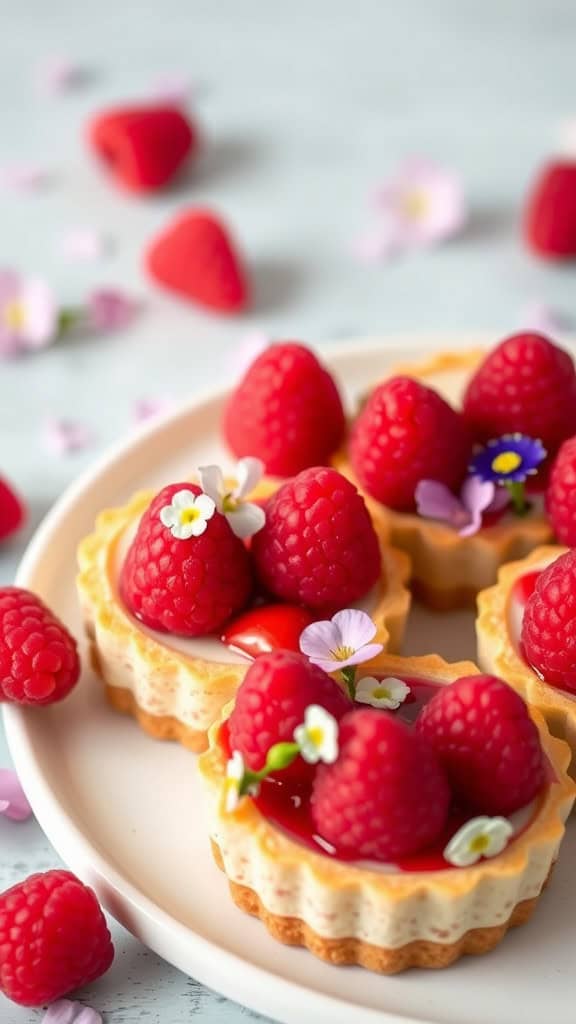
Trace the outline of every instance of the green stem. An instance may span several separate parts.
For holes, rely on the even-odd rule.
[[[518,515],[525,515],[528,510],[528,505],[526,501],[524,482],[509,482],[505,484],[511,496],[514,512]]]
[[[341,674],[344,681],[351,700],[355,700],[356,682],[355,684],[356,670],[355,666],[347,666],[341,670]]]
[[[295,742],[283,742],[273,745],[268,751],[264,768],[257,772],[246,769],[240,785],[240,796],[246,795],[249,791],[251,786],[258,784],[274,772],[281,770],[289,766],[293,762],[300,752],[299,744]]]
[[[64,307],[59,311],[58,326],[58,331],[60,336],[68,334],[83,319],[85,312],[83,308],[79,307]]]

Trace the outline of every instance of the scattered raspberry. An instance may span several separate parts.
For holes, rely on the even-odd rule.
[[[196,130],[190,119],[184,115],[179,107],[155,104],[149,106],[141,105],[107,110],[94,118],[89,126],[89,140],[96,153],[106,165],[112,174],[124,187],[136,192],[152,191],[161,188],[173,179],[185,161],[198,147],[198,139]]]
[[[304,721],[306,708],[311,704],[319,704],[338,720],[352,707],[351,702],[333,679],[298,653],[286,651],[276,651],[261,656],[251,665],[238,690],[235,705],[229,720],[230,742],[232,749],[241,751],[250,769],[259,770],[263,767],[268,749],[277,742],[292,742],[295,728]],[[280,773],[283,779],[311,780],[316,767],[299,758]]]
[[[0,588],[0,699],[22,704],[43,705],[56,702],[66,697],[76,684],[80,674],[80,664],[75,640],[63,624],[36,595],[26,590],[15,587]]]
[[[313,467],[302,472],[292,480],[285,483],[269,500],[266,507],[266,524],[253,538],[252,547],[259,579],[269,592],[289,602],[300,603],[312,608],[332,609],[345,607],[365,595],[380,576],[381,564],[378,540],[364,503],[354,486],[333,468]]]
[[[151,628],[186,636],[202,636],[218,630],[232,615],[237,613],[247,604],[252,588],[252,578],[248,552],[241,540],[234,535],[225,517],[216,511],[209,520],[205,532],[199,536],[178,540],[162,522],[159,514],[177,492],[185,490],[197,495],[202,493],[199,487],[186,483],[168,485],[157,495],[142,518],[137,533],[127,554],[121,573],[121,586],[123,599],[134,615]]]
[[[6,480],[0,478],[0,541],[6,539],[19,529],[25,519],[26,511],[24,504],[20,498],[11,487]]]
[[[524,612],[521,635],[521,649],[527,661],[547,683],[576,694],[576,551],[570,551],[559,557],[540,574],[533,593],[527,601]]]
[[[307,467],[326,462],[344,439],[345,419],[341,400],[334,380],[308,348],[295,342],[283,342],[269,347],[257,357],[230,398],[224,414],[224,432],[227,443],[237,457],[252,455],[261,458],[270,474],[290,476]]]
[[[571,547],[576,547],[576,436],[563,443],[554,462],[550,476],[545,500],[546,514],[554,530],[557,540],[561,543]]]
[[[388,861],[415,853],[426,847],[438,837],[446,823],[450,799],[448,783],[428,742],[394,716],[373,709],[351,711],[340,723],[338,760],[333,764],[318,767],[314,783],[311,808],[313,818],[320,835],[340,849],[365,858]]]
[[[435,391],[408,377],[394,377],[377,386],[354,424],[350,445],[350,456],[354,470],[362,486],[375,498],[398,511],[412,511],[415,506],[415,488],[423,478],[439,481],[456,490],[466,473],[471,446],[462,418]]]
[[[576,255],[576,162],[555,162],[546,167],[537,181],[529,197],[525,214],[525,232],[526,240],[533,250],[543,257],[555,259],[572,258]]]
[[[576,432],[576,376],[571,356],[542,335],[535,333],[522,333],[507,338],[489,354],[469,382],[464,398],[463,409],[464,415],[476,437],[485,441],[507,433],[519,432],[541,440],[549,453],[553,453],[562,441]]]
[[[206,307],[225,313],[233,313],[245,308],[248,303],[248,283],[241,259],[226,227],[214,214],[206,210],[191,210],[180,214],[151,244],[146,255],[146,263],[151,276],[164,286]]]
[[[0,894],[0,990],[13,1001],[24,1006],[37,1007],[53,1001],[98,978],[107,971],[113,961],[114,951],[107,925],[94,893],[67,870],[54,870],[36,874]]]
[[[454,794],[470,807],[484,814],[504,815],[528,804],[544,783],[544,763],[538,732],[521,697],[503,681],[492,676],[480,675],[461,678],[448,686],[443,686],[418,715],[416,730],[430,742],[447,774]]]

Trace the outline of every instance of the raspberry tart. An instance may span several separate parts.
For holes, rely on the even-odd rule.
[[[206,746],[208,728],[232,698],[252,659],[277,647],[297,649],[303,627],[354,602],[371,613],[375,642],[397,651],[410,604],[408,557],[392,548],[382,527],[375,529],[363,500],[351,483],[330,466],[313,466],[284,481],[263,475],[262,461],[247,456],[238,463],[237,480],[225,480],[218,466],[202,467],[195,482],[175,482],[158,492],[139,492],[124,507],[102,511],[93,533],[80,544],[78,590],[94,668],[104,682],[109,701],[116,709],[133,714],[145,730],[157,738],[176,739],[197,752]]]
[[[487,355],[478,351],[440,354],[423,363],[397,367],[368,395],[352,423],[347,446],[334,457],[334,464],[360,487],[373,517],[381,520],[392,541],[410,555],[413,566],[412,591],[428,605],[441,611],[473,603],[478,592],[495,582],[499,565],[521,557],[552,539],[553,529],[544,509],[543,493],[549,459],[576,430],[576,374],[571,356],[541,334],[519,334],[504,340]]]
[[[334,667],[321,646],[330,644],[330,622],[309,626],[301,645],[315,652],[308,660],[295,652],[273,651],[254,662],[219,722],[210,729],[210,748],[199,760],[206,791],[213,854],[227,877],[234,902],[241,909],[260,918],[272,936],[283,943],[303,946],[331,964],[355,964],[387,974],[413,967],[445,967],[464,954],[485,953],[498,944],[509,928],[528,921],[556,859],[576,789],[565,773],[570,755],[566,744],[550,735],[543,718],[500,679],[484,676],[470,662],[448,665],[438,657],[404,658],[381,655],[368,661],[370,676],[357,669],[340,672],[341,682],[323,671]]]

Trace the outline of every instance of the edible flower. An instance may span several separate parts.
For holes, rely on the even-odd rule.
[[[265,524],[265,510],[253,502],[246,501],[246,497],[260,481],[264,472],[264,464],[259,458],[247,457],[239,460],[236,468],[235,479],[231,485],[225,480],[221,468],[216,465],[200,467],[199,476],[202,489],[213,501],[217,510],[226,517],[235,535],[243,540],[258,532]]]
[[[232,813],[238,806],[241,796],[246,795],[258,796],[259,788],[258,783],[253,783],[243,788],[243,784],[246,773],[246,769],[243,756],[240,751],[236,750],[228,761],[226,768],[224,794],[224,805],[227,813]]]
[[[24,821],[30,818],[33,812],[22,788],[16,772],[11,769],[0,769],[0,814],[14,821]]]
[[[314,764],[320,761],[330,764],[336,760],[338,755],[338,723],[325,709],[318,705],[311,705],[306,708],[304,722],[294,730],[294,738],[299,747],[299,753],[307,763]]]
[[[358,681],[355,691],[355,701],[376,708],[391,710],[396,710],[406,699],[410,693],[410,687],[403,681],[394,677],[387,677],[381,680],[371,676],[365,676]]]
[[[48,345],[55,339],[59,329],[59,315],[55,297],[47,283],[38,278],[26,278],[21,276],[13,269],[0,270],[0,357],[10,357],[27,351],[40,349]]]
[[[375,657],[384,649],[382,643],[371,643],[378,629],[368,614],[358,609],[346,609],[336,613],[331,620],[323,620],[313,623],[305,628],[300,637],[300,650],[310,661],[329,673],[340,672],[347,686],[350,696],[354,699],[356,666]]]
[[[41,1024],[102,1024],[102,1018],[99,1012],[94,1009],[79,1002],[66,999],[60,999],[51,1004],[47,1009],[45,1015],[43,1016]]]
[[[513,834],[513,827],[508,819],[501,817],[491,817],[479,816],[468,821],[456,832],[447,845],[443,853],[445,860],[457,867],[466,867],[475,863],[483,857],[492,858],[502,852]]]
[[[484,481],[489,481],[507,488],[511,497],[516,514],[523,514],[527,511],[524,484],[528,476],[535,475],[541,462],[546,458],[547,452],[541,441],[519,433],[512,433],[489,441],[475,453],[469,468],[470,472],[477,475]]]
[[[482,516],[485,511],[495,511],[507,504],[509,497],[507,493],[498,490],[492,481],[483,480],[478,474],[466,478],[458,498],[444,483],[433,480],[421,480],[416,487],[415,496],[418,514],[425,517],[445,522],[457,529],[460,536],[466,537],[475,534],[482,527]]]
[[[197,495],[186,489],[174,493],[170,504],[163,507],[160,511],[160,518],[163,524],[169,529],[176,539],[184,540],[202,535],[206,530],[208,521],[212,518],[216,510],[214,500],[204,493]]]

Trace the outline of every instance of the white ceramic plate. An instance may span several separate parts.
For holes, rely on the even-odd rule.
[[[36,711],[6,708],[5,721],[11,750],[39,822],[65,862],[95,889],[106,908],[142,941],[179,968],[227,996],[283,1022],[330,1021],[335,1024],[379,1022],[453,1024],[539,1024],[544,1020],[562,1024],[574,1021],[574,941],[576,934],[576,884],[573,879],[576,831],[572,824],[553,882],[531,924],[510,934],[501,947],[487,957],[469,958],[442,972],[414,971],[389,979],[354,968],[335,968],[321,963],[307,952],[275,944],[259,922],[242,914],[230,901],[225,880],[211,861],[193,755],[176,745],[156,742],[143,734],[133,720],[119,716],[106,706],[98,680],[86,669],[80,686],[63,705]],[[123,502],[138,487],[163,484],[186,475],[209,457],[224,458],[218,437],[222,395],[200,400],[160,421],[107,456],[57,503],[28,548],[17,582],[37,591],[81,635],[74,585],[76,546],[101,508]],[[377,347],[359,343],[332,351],[331,362],[349,393],[357,393],[393,362],[423,354],[405,340],[387,338]],[[415,609],[406,646],[411,654],[435,650],[448,657],[474,656],[472,615],[437,616]]]

